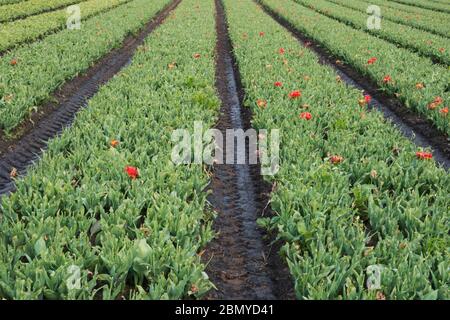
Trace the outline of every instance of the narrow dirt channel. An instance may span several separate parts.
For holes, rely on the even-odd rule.
[[[278,254],[278,248],[270,248],[262,230],[258,227],[256,221],[261,214],[268,201],[269,186],[263,182],[259,165],[241,164],[220,164],[214,166],[212,181],[210,187],[212,194],[208,199],[218,214],[214,224],[214,228],[218,235],[207,248],[203,260],[208,263],[207,272],[211,279],[218,289],[211,292],[206,299],[284,299],[295,298],[289,271],[283,264]],[[224,10],[220,0],[215,0],[217,13],[216,18],[216,26],[218,39],[216,52],[216,84],[222,103],[220,118],[216,126],[225,135],[226,129],[249,129],[251,116],[250,110],[241,108],[244,94],[234,59],[232,55],[232,47],[228,32]],[[235,147],[234,153],[235,157],[237,152]]]
[[[372,100],[369,107],[378,110],[399,129],[402,134],[418,146],[426,148],[430,146],[433,150],[433,156],[436,162],[440,164],[447,170],[450,168],[450,141],[448,136],[437,129],[431,121],[416,113],[402,104],[399,100],[384,93],[380,89],[376,84],[367,77],[363,76],[350,66],[336,63],[338,57],[331,54],[324,47],[319,45],[312,39],[300,32],[285,19],[260,2],[259,0],[254,0],[262,9],[262,10],[293,35],[302,45],[307,46],[317,55],[320,63],[332,67],[345,83],[358,89],[372,96]]]
[[[14,170],[19,175],[25,174],[27,167],[37,160],[50,139],[56,136],[66,127],[71,125],[78,111],[87,105],[89,99],[97,93],[100,87],[109,81],[123,68],[130,63],[135,50],[142,44],[147,36],[157,28],[178,5],[182,0],[174,0],[168,5],[154,18],[143,27],[137,36],[130,35],[124,41],[122,47],[111,51],[83,74],[67,82],[53,94],[50,100],[39,108],[39,113],[35,113],[32,117],[23,123],[15,132],[16,139],[8,139],[0,133],[0,197],[15,190],[15,185],[10,173]]]

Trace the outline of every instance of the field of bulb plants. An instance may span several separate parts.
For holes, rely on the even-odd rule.
[[[280,270],[273,265],[281,265],[290,272],[285,284],[295,299],[448,300],[450,279],[450,177],[447,171],[450,163],[450,0],[0,0],[0,299],[12,300],[71,299],[211,299],[212,292],[222,292],[222,297],[232,299],[249,276],[244,274],[236,282],[223,264],[218,271],[215,256],[227,256],[212,245],[231,228],[219,218],[226,212],[236,212],[237,229],[255,228],[256,256],[272,255],[279,262],[259,266],[275,289]],[[232,129],[280,130],[279,169],[274,175],[257,175],[258,164],[201,164],[190,161],[173,163],[173,132],[177,129],[192,130],[199,120],[205,129],[226,130],[228,117],[240,119]],[[247,222],[240,221],[239,203],[247,199],[238,192],[239,177],[248,171],[256,201],[263,202]],[[223,242],[243,248],[234,260],[243,271],[255,259],[238,232]],[[369,28],[367,20],[374,17],[368,7],[379,9],[380,28]],[[225,166],[235,183],[219,184],[220,166]],[[69,117],[57,115],[69,102],[79,107]],[[71,13],[79,12],[79,29],[68,28]],[[227,210],[210,200],[224,197]],[[87,86],[93,87],[88,97],[80,93]],[[251,298],[243,287],[239,298]],[[393,119],[382,110],[390,110],[397,115]],[[26,153],[39,143],[39,152]],[[113,71],[119,59],[127,62]],[[47,127],[54,127],[55,134],[45,133]],[[221,33],[220,23],[225,24],[226,35]]]

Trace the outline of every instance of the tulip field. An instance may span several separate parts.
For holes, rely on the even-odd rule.
[[[449,234],[450,202],[450,115],[450,0],[437,0],[0,0],[0,300],[149,300],[172,299],[437,300],[450,300],[450,238]],[[280,132],[278,164],[275,173],[263,175],[259,171],[265,150],[258,145],[258,164],[199,163],[194,142],[182,164],[173,162],[174,145],[173,134],[178,128],[190,131],[201,121],[204,130],[250,129]],[[368,9],[372,4],[381,10],[381,28],[367,29]],[[79,29],[68,29],[68,6],[80,9]],[[61,114],[71,103],[77,106],[70,118]],[[253,283],[264,279],[264,293]],[[210,142],[204,137],[200,144],[205,148]],[[270,137],[260,133],[258,143]]]
[[[450,73],[448,67],[435,64],[429,59],[416,54],[409,50],[396,45],[395,40],[389,41],[368,35],[365,31],[350,27],[297,3],[311,4],[314,8],[318,6],[315,1],[301,0],[267,0],[261,2],[270,9],[275,10],[303,32],[316,40],[331,51],[343,56],[347,62],[353,66],[360,72],[379,84],[382,89],[397,95],[405,104],[433,121],[437,127],[446,133],[450,134],[450,123],[446,106],[439,103],[439,106],[432,105],[437,97],[442,98],[447,102],[450,97],[449,87],[450,81]],[[448,44],[448,38],[442,42],[447,45],[447,49],[442,46],[442,52],[449,51]],[[332,33],[328,32],[331,27],[335,31]],[[402,35],[402,39],[406,41],[407,37]],[[334,11],[328,10],[330,15]],[[446,21],[449,26],[450,28],[450,21]],[[402,31],[396,30],[396,34]],[[297,9],[292,11],[292,7]],[[439,48],[434,51],[439,52]]]
[[[279,215],[259,221],[267,228],[276,230],[287,243],[284,249],[296,286],[297,296],[315,299],[337,298],[352,299],[375,299],[378,292],[365,290],[365,269],[370,265],[382,262],[388,274],[383,285],[390,299],[422,298],[429,294],[447,298],[448,268],[447,241],[440,237],[447,233],[449,179],[448,174],[424,161],[414,159],[414,146],[403,138],[377,114],[356,108],[360,92],[346,88],[343,84],[336,81],[333,71],[318,64],[316,57],[300,47],[297,42],[250,1],[242,1],[238,8],[226,0],[231,36],[237,45],[236,54],[245,86],[250,100],[264,96],[269,102],[264,111],[253,105],[255,117],[254,125],[259,127],[280,126],[288,128],[290,133],[282,155],[285,164],[274,178],[279,187],[272,197],[272,207]],[[285,95],[280,94],[278,88],[270,88],[272,80],[281,80],[286,88],[302,88],[301,108],[312,115],[310,119],[296,116],[299,111]],[[252,30],[245,21],[243,14],[255,22]],[[274,53],[282,46],[284,53],[274,57]],[[257,79],[261,86],[255,87],[249,85]],[[265,31],[264,37],[256,37],[260,30]],[[393,153],[393,149],[402,149],[400,154]],[[248,40],[241,37],[244,32],[248,33]],[[285,1],[273,1],[280,5]],[[437,289],[432,291],[434,281]],[[266,65],[266,61],[272,61],[271,65]],[[375,246],[373,237],[378,238]],[[329,164],[323,161],[329,157]],[[432,217],[425,217],[433,211]],[[261,62],[251,64],[246,61]]]
[[[136,0],[113,9],[87,20],[82,29],[77,32],[65,29],[60,32],[52,34],[40,41],[34,42],[27,46],[21,46],[14,50],[5,53],[0,62],[0,71],[3,85],[0,89],[0,94],[3,98],[0,104],[0,128],[7,131],[16,127],[25,116],[52,93],[64,81],[73,77],[87,68],[103,55],[113,48],[120,45],[126,35],[137,30],[167,4],[170,0],[159,0],[148,2],[148,0]]]
[[[3,24],[0,30],[0,50],[3,51],[17,46],[25,42],[34,40],[51,32],[66,27],[66,8],[61,9],[9,22]],[[81,18],[86,19],[104,11],[130,1],[128,0],[100,0],[92,0],[80,3],[80,9],[83,13]]]

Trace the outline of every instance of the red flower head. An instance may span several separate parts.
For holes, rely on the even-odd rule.
[[[265,33],[261,31],[260,33],[259,31],[259,36],[263,37],[265,34]]]
[[[374,64],[377,60],[377,58],[375,57],[370,58],[367,62],[367,64],[372,65],[370,64]]]
[[[365,95],[364,98],[365,101],[368,105],[371,101],[372,97],[369,95]]]
[[[443,99],[439,96],[438,96],[433,100],[434,101],[428,104],[428,108],[429,110],[433,110],[437,108],[439,105],[443,103]]]
[[[301,97],[301,92],[298,90],[296,90],[289,93],[289,98],[294,99]]]
[[[386,75],[383,79],[384,84],[385,83],[387,83],[391,82],[392,79],[390,75]]]
[[[312,116],[312,114],[308,112],[302,112],[299,117],[302,119],[307,120],[307,121],[311,120]]]
[[[435,98],[433,102],[437,105],[439,105],[443,103],[443,99],[439,96],[435,97]]]
[[[202,56],[198,53],[196,53],[192,56],[196,59],[198,59]]]
[[[134,180],[138,178],[139,176],[139,172],[137,168],[132,166],[126,166],[125,169],[125,171],[132,180]]]
[[[10,61],[10,65],[13,66],[17,65],[17,59],[13,58],[15,59],[13,59]]]
[[[330,162],[333,164],[338,164],[342,162],[343,161],[343,157],[338,155],[334,155],[330,157]]]
[[[267,105],[267,101],[266,101],[262,99],[258,99],[257,102],[257,106],[260,108],[265,108]]]
[[[117,140],[112,140],[110,143],[111,147],[115,148],[119,145],[119,141]]]
[[[280,82],[278,81],[274,83],[274,86],[277,87],[282,87],[282,82]]]
[[[279,51],[280,54],[284,54],[285,53],[285,49],[284,48],[280,48]]]
[[[420,151],[421,152],[416,152],[416,157],[421,160],[425,160],[432,159],[432,153]]]
[[[449,111],[449,108],[447,107],[442,108],[440,111],[439,111],[442,116],[447,116]]]

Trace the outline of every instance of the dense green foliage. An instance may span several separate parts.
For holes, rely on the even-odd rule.
[[[297,2],[325,15],[352,26],[353,27],[363,30],[390,42],[412,50],[446,65],[450,65],[450,39],[423,31],[409,26],[403,25],[381,18],[380,29],[367,29],[368,14],[351,9],[323,0],[296,0]]]
[[[389,20],[411,26],[449,38],[450,36],[450,22],[447,14],[436,12],[426,12],[426,10],[420,9],[415,12],[411,12],[405,11],[401,8],[392,7],[393,2],[388,2],[385,0],[357,0],[353,1],[341,0],[327,0],[336,3],[346,7],[355,9],[365,13],[370,5],[376,5],[380,6],[382,17]],[[413,6],[408,8],[414,8]]]
[[[133,1],[83,22],[83,27],[79,30],[65,30],[47,37],[41,41],[13,50],[0,59],[0,130],[10,130],[17,126],[25,117],[50,96],[52,92],[67,80],[84,71],[100,58],[114,48],[120,46],[126,36],[138,30],[166,5],[171,1],[169,0],[157,0],[149,2],[148,0],[133,0]],[[15,61],[17,63],[12,66],[11,61]]]
[[[450,3],[445,3],[447,4],[423,0],[397,0],[388,2],[396,2],[409,5],[416,6],[416,7],[428,9],[437,11],[450,13]]]
[[[66,27],[67,16],[66,9],[63,9],[33,16],[24,19],[6,23],[0,24],[0,52],[1,52],[16,46],[25,42],[32,41],[49,33]],[[95,15],[130,1],[132,0],[90,0],[80,4],[80,9],[82,13],[81,20],[85,20]]]
[[[3,5],[15,3],[27,1],[28,0],[0,0],[0,5]]]
[[[442,66],[433,64],[431,60],[420,56],[410,51],[378,38],[360,30],[356,30],[351,27],[318,13],[291,0],[260,0],[263,4],[290,22],[294,27],[321,44],[335,55],[342,58],[344,62],[350,64],[362,74],[368,76],[384,90],[398,97],[405,105],[422,114],[435,123],[436,127],[450,135],[450,117],[441,110],[448,105],[450,98],[449,86],[450,82],[450,69]],[[440,103],[430,108],[430,104],[438,99]],[[371,62],[372,57],[377,60]]]
[[[450,177],[444,170],[437,168],[433,161],[416,159],[417,148],[388,123],[378,111],[369,112],[358,104],[361,93],[336,80],[336,75],[331,68],[319,64],[317,57],[306,48],[301,46],[289,33],[265,14],[250,0],[239,1],[225,0],[229,28],[246,95],[246,104],[254,113],[253,127],[282,130],[281,161],[280,173],[268,179],[277,186],[272,194],[271,206],[277,215],[259,220],[261,225],[276,232],[286,243],[283,250],[293,276],[298,297],[304,299],[428,299],[448,299],[449,236],[448,224]],[[368,266],[377,265],[382,267],[380,289],[368,289],[366,282]],[[302,94],[299,99],[290,99],[287,94],[293,90],[300,90]],[[259,108],[256,102],[259,98],[267,101],[266,108]],[[304,12],[295,7],[289,7],[289,13]],[[303,112],[310,112],[311,120],[300,117]],[[281,81],[282,87],[273,86],[275,81]],[[335,37],[338,30],[330,26],[333,31]]]
[[[171,158],[174,146],[173,129],[193,129],[195,121],[202,121],[205,130],[218,120],[220,105],[215,85],[216,55],[215,0],[184,0],[135,52],[132,62],[107,83],[76,116],[73,125],[49,141],[48,147],[24,177],[13,176],[18,190],[0,199],[0,299],[162,299],[201,298],[214,287],[205,271],[202,254],[214,234],[211,226],[214,215],[207,200],[210,173],[200,164],[175,165]],[[433,150],[423,150],[404,137],[379,111],[367,109],[371,97],[345,84],[331,67],[321,64],[316,55],[273,19],[253,0],[223,0],[233,51],[244,89],[244,107],[252,109],[254,129],[281,130],[280,172],[264,178],[273,185],[269,203],[274,215],[260,218],[257,223],[284,243],[280,253],[289,266],[298,299],[449,299],[450,238],[448,226],[450,207],[450,174],[431,160]],[[444,1],[374,0],[257,0],[267,9],[288,20],[292,26],[315,41],[415,111],[431,119],[442,132],[450,133],[448,110],[450,77],[449,24],[445,10]],[[32,112],[38,110],[63,83],[83,72],[153,18],[172,0],[27,0],[0,0],[0,21],[11,20],[0,25],[0,52],[8,50],[0,59],[0,130],[9,135]],[[79,1],[83,20],[81,30],[63,30],[67,19],[65,6]],[[366,30],[367,4],[382,5],[382,30]],[[380,270],[380,287],[368,282],[373,267]]]
[[[1,6],[0,7],[0,22],[11,21],[17,19],[26,17],[35,14],[67,6],[81,2],[81,0],[28,0],[28,1]]]
[[[203,192],[209,177],[200,165],[174,165],[171,161],[171,128],[192,128],[195,119],[210,125],[214,122],[219,109],[219,103],[214,86],[214,51],[215,45],[214,6],[212,1],[196,0],[185,0],[146,41],[136,54],[131,65],[101,89],[85,109],[79,113],[73,126],[51,142],[41,161],[23,180],[17,181],[17,191],[9,197],[2,199],[0,210],[0,297],[9,299],[102,298],[158,299],[202,296],[211,287],[198,254],[207,241],[211,239],[210,214],[205,209],[207,193]],[[80,289],[70,289],[67,281],[71,279],[71,265],[81,268]],[[139,177],[132,180],[124,171],[125,166],[137,166]],[[112,140],[118,140],[114,147],[109,146]],[[198,59],[192,57],[197,53],[201,55]]]

